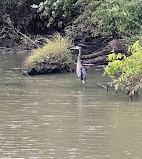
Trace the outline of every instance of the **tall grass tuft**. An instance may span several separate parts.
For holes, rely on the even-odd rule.
[[[46,71],[46,67],[50,66],[54,66],[55,65],[58,70],[57,72],[69,72],[73,71],[74,67],[74,62],[72,58],[70,50],[67,48],[71,47],[72,43],[70,39],[67,37],[62,37],[59,33],[55,33],[51,38],[47,38],[46,40],[47,44],[41,48],[39,48],[33,51],[33,53],[27,58],[26,62],[26,66],[28,66],[28,68],[35,68],[38,72],[39,70],[44,68]]]

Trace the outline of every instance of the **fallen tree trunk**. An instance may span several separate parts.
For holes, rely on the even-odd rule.
[[[93,53],[88,55],[82,55],[81,58],[82,60],[91,59],[101,56],[107,55],[111,53],[111,52],[113,49],[115,53],[119,53],[120,51],[120,53],[124,52],[124,49],[121,44],[118,40],[114,39],[115,40],[110,41],[103,50],[96,52]]]
[[[110,54],[110,51],[106,51],[102,50],[101,51],[92,53],[93,54],[86,55],[82,55],[81,58],[83,60],[95,58],[101,56]]]
[[[105,56],[100,56],[96,58],[84,60],[83,63],[84,64],[93,64],[97,65],[100,64],[104,64],[108,63],[107,60],[107,55],[103,55]]]

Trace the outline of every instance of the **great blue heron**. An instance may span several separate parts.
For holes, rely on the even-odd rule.
[[[73,49],[79,50],[77,62],[76,71],[78,77],[81,81],[81,82],[85,84],[86,82],[86,71],[84,67],[81,63],[80,57],[81,55],[81,47],[80,46],[77,46],[70,48]]]

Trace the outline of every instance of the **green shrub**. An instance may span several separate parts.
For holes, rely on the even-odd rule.
[[[26,65],[30,68],[38,68],[40,71],[40,65],[41,67],[41,68],[50,65],[54,65],[58,66],[59,72],[70,71],[70,72],[73,71],[74,67],[74,62],[72,58],[70,50],[67,49],[72,46],[70,45],[72,44],[68,37],[62,37],[60,34],[56,33],[55,35],[50,38],[46,39],[47,44],[41,48],[39,48],[33,51],[33,53],[28,57],[26,61]]]
[[[141,0],[110,0],[99,0],[101,1],[93,0],[88,0],[88,4],[87,2],[86,4],[84,0],[81,0],[76,3],[80,8],[83,8],[80,13],[80,15],[74,22],[74,27],[79,35],[83,33],[88,33],[92,35],[93,36],[101,36],[106,37],[110,36],[114,37],[118,36],[119,37],[123,37],[124,36],[129,37],[142,35],[142,4]]]
[[[105,72],[103,73],[109,75],[110,76],[113,82],[110,84],[114,84],[116,90],[119,88],[127,90],[129,95],[133,95],[134,93],[138,92],[139,89],[142,89],[142,45],[140,45],[139,41],[136,41],[130,48],[129,46],[128,52],[131,52],[131,55],[127,57],[124,55],[123,55],[120,53],[116,55],[115,53],[108,55],[108,60],[111,61],[107,64],[109,65],[105,67]]]
[[[106,0],[105,3],[101,3],[101,4],[99,7],[97,13],[96,11],[96,16],[98,17],[97,21],[98,23],[97,32],[106,36],[108,35],[112,35],[116,34],[128,36],[135,35],[141,33],[142,33],[142,18],[141,20],[142,14],[142,5],[140,1],[141,0],[135,0],[131,1],[127,0],[114,0],[112,1]]]
[[[51,27],[61,28],[65,25],[64,23],[71,21],[71,17],[74,3],[77,1],[76,0],[46,0],[42,2],[38,5],[33,4],[32,7],[33,8],[37,9],[37,11],[40,15],[41,19],[45,22],[48,28]]]

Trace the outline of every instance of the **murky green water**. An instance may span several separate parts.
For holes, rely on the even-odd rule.
[[[0,159],[142,159],[142,93],[140,97],[132,102],[128,102],[128,97],[121,93],[115,94],[113,90],[107,92],[102,88],[98,87],[94,82],[99,82],[103,84],[108,80],[106,77],[102,77],[102,72],[88,71],[88,77],[86,87],[82,86],[78,80],[75,73],[71,74],[63,74],[31,77],[23,76],[21,70],[16,69],[21,66],[23,59],[22,55],[1,55],[0,58]]]

